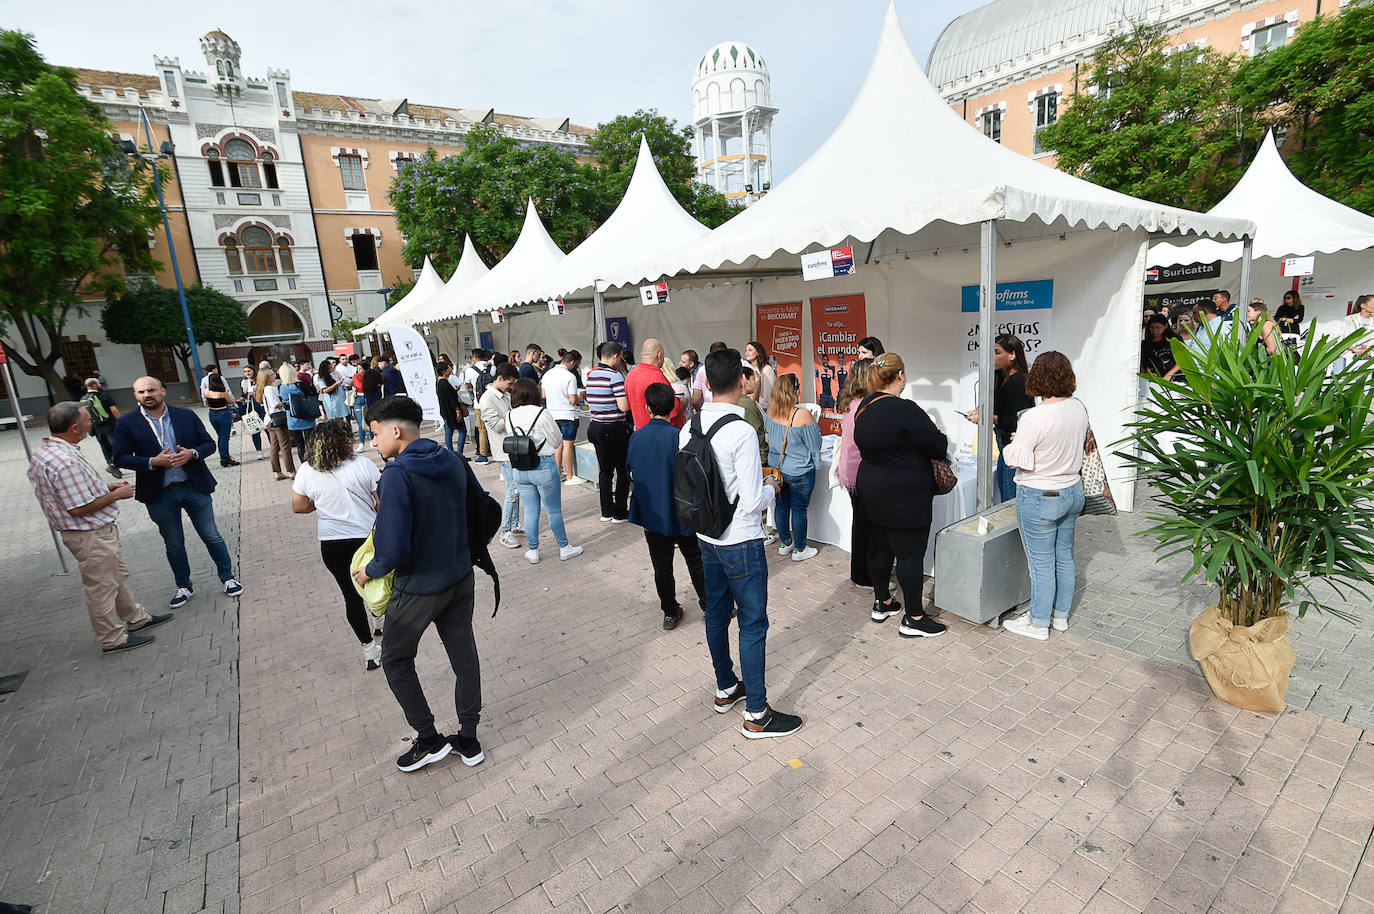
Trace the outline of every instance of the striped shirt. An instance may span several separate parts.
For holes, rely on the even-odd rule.
[[[624,377],[618,372],[603,364],[597,364],[588,374],[586,382],[586,399],[591,412],[591,420],[595,422],[624,422],[625,412],[618,407],[617,398],[626,397]]]
[[[33,456],[27,475],[32,484],[41,507],[53,529],[60,531],[95,531],[117,521],[119,509],[113,504],[85,517],[72,516],[68,510],[82,507],[109,493],[110,489],[76,446],[60,438],[45,437]]]

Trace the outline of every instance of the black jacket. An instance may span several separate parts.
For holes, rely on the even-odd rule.
[[[436,380],[436,391],[441,419],[447,424],[455,427],[460,423],[462,415],[462,409],[457,392],[446,378],[441,377]]]
[[[398,592],[421,594],[443,593],[473,571],[467,524],[468,482],[464,462],[433,440],[421,438],[411,443],[383,469],[379,483],[379,508],[374,529],[374,558],[366,567],[368,575],[376,578],[395,570],[394,589]]]
[[[862,459],[857,476],[856,492],[869,519],[882,526],[900,529],[911,529],[930,525],[932,517],[932,500],[936,493],[931,459],[947,455],[948,442],[919,404],[890,395],[874,394],[861,403],[854,425],[854,440]]]

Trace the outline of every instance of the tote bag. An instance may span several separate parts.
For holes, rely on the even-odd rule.
[[[1105,469],[1093,431],[1089,423],[1084,444],[1084,458],[1081,470],[1081,475],[1085,498],[1082,515],[1117,515],[1117,509],[1105,473]]]
[[[260,434],[266,429],[262,417],[253,409],[249,408],[243,415],[243,423],[245,430],[248,434]]]

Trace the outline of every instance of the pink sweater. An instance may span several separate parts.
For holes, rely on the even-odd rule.
[[[856,411],[862,400],[855,398],[850,404],[843,420],[840,446],[838,450],[836,472],[843,486],[852,493],[855,489],[858,470],[861,462],[861,455],[854,441],[853,433]]]

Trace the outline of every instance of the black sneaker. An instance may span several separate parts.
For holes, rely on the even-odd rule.
[[[449,738],[449,743],[458,753],[464,765],[472,767],[482,763],[485,757],[479,740],[474,737],[465,737],[460,734]]]
[[[899,634],[904,637],[937,637],[947,632],[947,625],[932,619],[926,613],[919,616],[908,614],[903,617],[899,629]]]
[[[725,697],[721,697],[718,693],[714,699],[714,708],[717,713],[725,713],[732,709],[736,704],[745,699],[746,695],[745,685],[741,679]]]
[[[669,613],[664,615],[662,627],[666,631],[674,630],[684,614],[681,606],[677,605],[673,613]]]
[[[877,623],[881,623],[885,622],[887,618],[902,612],[902,604],[893,597],[888,603],[884,603],[876,599],[874,600],[871,615],[871,619]]]
[[[232,458],[221,458],[221,467],[232,467],[240,465],[240,462]]]
[[[135,649],[151,643],[155,640],[153,635],[140,635],[131,633],[128,634],[124,643],[110,648],[102,648],[102,654],[112,654]]]
[[[441,736],[437,736],[427,741],[417,737],[409,750],[397,759],[397,766],[399,770],[406,772],[414,771],[441,760],[447,756],[452,750],[450,743]]]
[[[741,733],[749,739],[759,739],[790,735],[798,731],[804,724],[801,717],[776,711],[770,707],[766,707],[763,716],[755,721],[746,717],[741,728]]]
[[[143,631],[165,623],[172,620],[174,616],[171,612],[164,614],[150,614],[150,620],[136,628],[129,628],[129,633]]]

